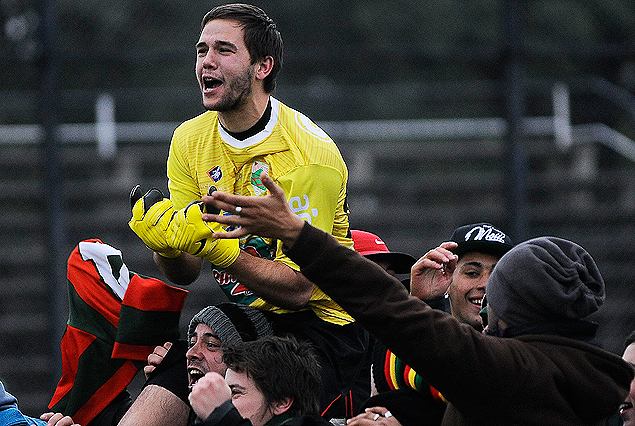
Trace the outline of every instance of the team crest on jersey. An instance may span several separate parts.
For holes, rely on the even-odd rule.
[[[262,182],[261,177],[263,171],[267,173],[269,172],[269,165],[263,162],[255,161],[252,166],[251,179],[250,179],[252,187],[254,191],[255,195],[259,196],[266,192],[266,188]]]
[[[331,138],[319,127],[308,118],[304,115],[296,111],[295,115],[296,123],[303,129],[307,132],[311,134],[321,140],[325,142],[331,142]]]
[[[214,168],[210,169],[207,173],[214,182],[218,182],[222,177],[222,171],[220,166],[215,166]]]

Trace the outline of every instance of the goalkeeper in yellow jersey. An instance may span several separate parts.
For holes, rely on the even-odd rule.
[[[326,417],[349,417],[369,394],[367,348],[368,335],[347,313],[301,274],[298,267],[282,253],[281,242],[252,235],[236,240],[215,240],[212,233],[225,231],[218,223],[201,221],[209,189],[240,195],[264,195],[267,190],[259,179],[265,172],[283,188],[293,211],[311,224],[331,234],[343,244],[352,247],[346,203],[347,168],[337,147],[327,134],[305,116],[272,97],[282,60],[283,46],[281,36],[274,22],[258,7],[242,4],[229,4],[216,7],[204,16],[196,49],[196,72],[206,112],[180,125],[174,132],[167,163],[169,199],[149,193],[134,205],[130,226],[154,253],[155,263],[174,284],[188,285],[198,277],[205,258],[211,262],[214,277],[230,301],[251,305],[264,311],[281,334],[288,333],[315,342],[324,371],[325,393],[323,403]],[[241,214],[239,210],[221,214]]]

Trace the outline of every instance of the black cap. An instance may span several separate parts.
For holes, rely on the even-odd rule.
[[[458,243],[458,247],[450,251],[459,256],[467,252],[478,252],[488,254],[500,255],[501,256],[511,249],[514,245],[510,238],[503,232],[492,225],[488,223],[482,223],[465,225],[455,229],[451,237],[451,241]]]

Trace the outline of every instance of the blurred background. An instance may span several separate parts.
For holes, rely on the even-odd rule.
[[[631,0],[434,0],[253,1],[275,19],[285,41],[285,58],[275,97],[313,119],[335,139],[349,167],[350,226],[379,234],[391,249],[418,256],[450,237],[454,227],[487,220],[506,231],[517,242],[539,235],[553,235],[577,241],[594,256],[607,283],[607,301],[595,318],[600,324],[599,342],[607,349],[621,355],[623,338],[635,328],[635,158],[635,3]],[[29,416],[43,413],[61,373],[59,343],[68,314],[64,262],[80,240],[97,237],[121,250],[129,269],[161,278],[149,252],[127,226],[130,215],[128,195],[134,184],[166,190],[165,161],[173,128],[202,111],[194,70],[195,50],[201,18],[217,1],[131,0],[0,0],[0,374],[0,378]],[[200,278],[191,287],[182,318],[183,332],[190,317],[203,306],[223,300],[206,266]]]

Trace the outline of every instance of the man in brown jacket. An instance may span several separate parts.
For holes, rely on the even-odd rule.
[[[240,215],[223,216],[203,214],[203,219],[242,227],[220,237],[233,238],[252,232],[284,241],[286,254],[299,265],[303,274],[338,303],[366,328],[445,396],[449,402],[443,425],[603,425],[625,398],[633,375],[633,369],[619,357],[586,342],[595,335],[595,325],[585,320],[586,316],[596,311],[604,299],[604,282],[591,256],[581,247],[569,241],[551,237],[538,238],[519,244],[502,257],[488,281],[487,290],[489,322],[485,335],[411,296],[402,284],[377,265],[338,243],[330,235],[313,227],[291,212],[281,189],[266,176],[262,180],[271,195],[258,197],[246,197],[217,193],[206,201],[226,211],[233,211],[240,205]]]

